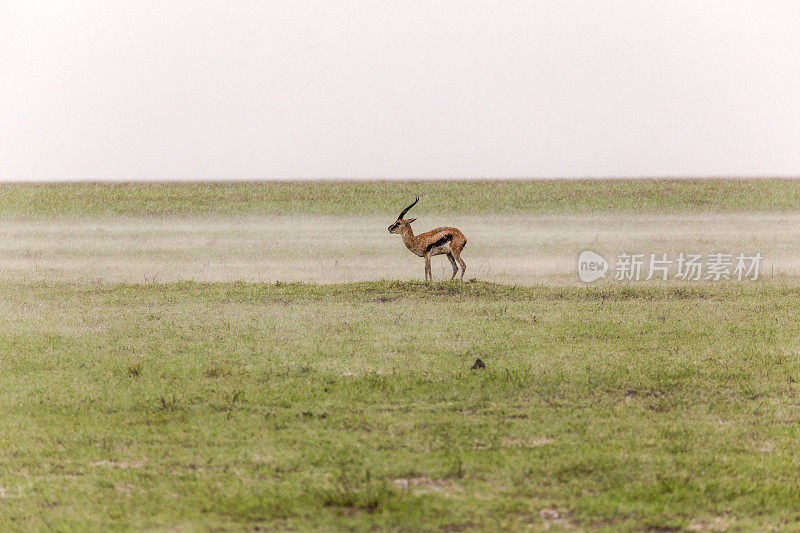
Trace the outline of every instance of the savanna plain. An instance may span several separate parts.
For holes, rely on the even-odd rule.
[[[0,195],[0,530],[514,530],[699,531],[800,529],[800,249],[800,180],[485,181],[481,182],[302,182],[226,184],[2,185]],[[758,281],[615,281],[609,276],[588,286],[577,279],[576,258],[586,248],[611,257],[619,253],[760,253],[764,256]],[[423,282],[423,264],[386,228],[416,196],[422,197],[411,213],[417,233],[442,225],[458,226],[467,236],[465,281]],[[432,260],[435,279],[449,278],[450,263],[441,256]],[[471,369],[479,357],[486,368]]]

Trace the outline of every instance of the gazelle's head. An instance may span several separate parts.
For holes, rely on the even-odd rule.
[[[409,206],[402,210],[396,221],[388,227],[388,232],[395,234],[403,233],[410,224],[416,220],[415,218],[407,219],[403,219],[403,217],[419,200],[418,196],[415,201]]]

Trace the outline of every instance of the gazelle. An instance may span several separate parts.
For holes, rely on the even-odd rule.
[[[417,219],[413,218],[406,220],[402,218],[419,200],[418,196],[413,203],[401,211],[400,215],[394,223],[387,228],[389,232],[395,234],[401,234],[405,245],[412,253],[425,258],[425,280],[432,280],[430,258],[435,255],[446,254],[453,268],[452,280],[458,272],[457,262],[461,267],[460,279],[463,280],[466,264],[460,256],[461,251],[468,241],[461,231],[453,227],[441,227],[415,236],[410,225]]]

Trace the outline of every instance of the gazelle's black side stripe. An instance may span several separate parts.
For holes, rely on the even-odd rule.
[[[444,236],[433,243],[428,245],[426,248],[426,252],[432,250],[432,249],[440,246],[451,241],[453,237],[452,235],[446,235]]]

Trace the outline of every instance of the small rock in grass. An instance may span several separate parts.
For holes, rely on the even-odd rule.
[[[560,518],[560,513],[557,511],[553,509],[542,509],[539,513],[543,518],[548,519],[555,520]]]

